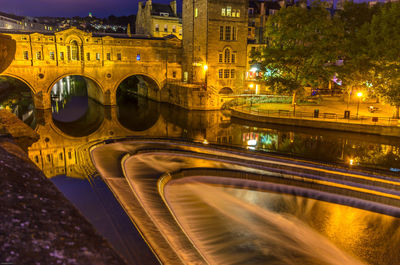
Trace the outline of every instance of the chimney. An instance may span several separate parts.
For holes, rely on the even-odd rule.
[[[176,0],[170,2],[170,6],[175,16],[177,16],[177,5]]]

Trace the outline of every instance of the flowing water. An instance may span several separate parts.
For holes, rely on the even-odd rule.
[[[123,213],[112,213],[116,206],[106,206],[104,193],[96,191],[96,185],[91,185],[98,176],[89,156],[88,142],[131,136],[164,137],[208,142],[318,161],[348,165],[351,159],[354,167],[366,167],[398,174],[400,166],[400,138],[395,138],[254,123],[231,119],[228,114],[217,111],[188,111],[173,106],[157,103],[141,98],[123,98],[117,108],[105,108],[90,100],[86,102],[85,95],[63,94],[53,104],[53,113],[37,112],[34,125],[41,139],[27,150],[30,157],[57,185],[81,210],[112,243],[119,250],[131,264],[156,264],[157,260],[137,233],[134,237],[130,232],[135,230],[131,224],[118,229],[129,218]],[[399,219],[347,206],[296,196],[256,190],[198,183],[174,183],[166,186],[166,199],[179,223],[205,258],[212,264],[361,264],[383,265],[400,264],[400,240]],[[100,208],[110,214],[102,219],[93,209],[101,204]],[[66,185],[62,178],[77,180],[74,186]],[[94,193],[82,201],[82,193],[89,193],[90,188]],[[86,191],[78,192],[77,186],[85,186]],[[107,195],[108,200],[114,200],[111,205],[118,201]],[[111,234],[108,226],[114,227]]]

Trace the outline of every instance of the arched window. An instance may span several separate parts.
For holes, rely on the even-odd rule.
[[[231,52],[229,48],[227,48],[226,50],[225,48],[224,55],[224,63],[230,63],[231,61]]]
[[[73,41],[72,41],[70,45],[71,53],[71,59],[74,60],[79,60],[79,49],[78,44],[75,40]]]

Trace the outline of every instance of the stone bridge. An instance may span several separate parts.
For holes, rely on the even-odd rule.
[[[51,109],[51,90],[58,81],[67,76],[76,75],[84,77],[87,84],[89,97],[105,105],[116,105],[116,92],[122,81],[131,76],[137,76],[139,80],[139,87],[145,88],[138,92],[154,100],[161,101],[169,101],[162,99],[163,91],[169,81],[173,82],[181,80],[182,75],[181,60],[181,41],[174,37],[152,38],[130,37],[126,35],[110,36],[89,33],[73,28],[51,34],[29,33],[13,32],[2,33],[16,42],[16,50],[14,59],[9,67],[0,75],[12,77],[21,80],[31,89],[36,109]]]

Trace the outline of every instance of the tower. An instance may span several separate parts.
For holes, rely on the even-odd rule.
[[[214,89],[221,93],[231,93],[238,92],[243,89],[247,55],[246,51],[247,39],[248,18],[247,14],[248,4],[248,0],[231,0],[222,2],[218,0],[183,0],[182,16],[183,32],[183,50],[184,60],[183,64],[184,80],[190,83],[202,83],[209,89]]]

